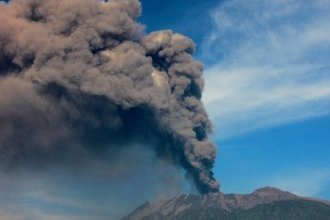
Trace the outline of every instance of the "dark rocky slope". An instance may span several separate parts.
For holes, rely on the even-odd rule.
[[[330,220],[330,206],[328,202],[300,197],[291,193],[282,191],[275,188],[266,187],[255,191],[253,193],[245,195],[216,193],[203,196],[191,195],[182,195],[176,196],[171,199],[152,203],[146,203],[139,207],[130,214],[121,220]]]

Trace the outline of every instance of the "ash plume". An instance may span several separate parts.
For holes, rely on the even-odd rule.
[[[84,165],[84,158],[93,157],[102,157],[104,152],[110,152],[111,159],[121,160],[117,157],[122,149],[138,143],[150,146],[160,159],[182,167],[186,170],[188,178],[192,179],[200,193],[218,192],[219,185],[213,176],[212,170],[216,154],[216,146],[208,140],[207,134],[211,131],[211,126],[201,100],[203,88],[202,65],[193,59],[194,43],[186,37],[168,30],[145,35],[143,26],[136,22],[142,8],[138,0],[114,0],[107,2],[92,0],[17,0],[0,6],[0,165],[9,169],[20,164],[29,165],[61,164],[65,166]]]

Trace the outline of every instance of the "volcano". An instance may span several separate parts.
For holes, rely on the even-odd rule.
[[[146,202],[121,220],[211,220],[299,220],[330,220],[330,202],[311,198],[307,198],[298,196],[289,192],[283,191],[279,189],[270,187],[266,187],[256,190],[249,194],[244,195],[238,194],[213,193],[201,196],[197,195],[178,195],[168,200],[162,200],[152,203]]]

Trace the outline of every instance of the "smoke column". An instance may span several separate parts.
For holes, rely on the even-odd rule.
[[[0,165],[8,170],[20,165],[29,166],[40,166],[58,164],[69,167],[84,164],[83,157],[102,157],[104,151],[111,152],[111,157],[118,160],[119,152],[135,144],[148,144],[160,159],[182,167],[186,170],[188,178],[192,179],[200,193],[218,192],[219,186],[213,175],[212,170],[216,154],[215,145],[209,141],[207,135],[212,128],[201,101],[203,88],[202,65],[193,59],[194,45],[190,39],[169,30],[157,32],[145,36],[143,26],[136,22],[142,8],[138,0],[114,0],[107,2],[92,0],[17,0],[0,6],[0,161]]]

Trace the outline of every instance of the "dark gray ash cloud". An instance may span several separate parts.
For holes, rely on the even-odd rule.
[[[186,170],[188,178],[192,179],[200,193],[218,192],[219,185],[213,176],[212,170],[216,154],[216,146],[206,137],[212,128],[201,99],[203,88],[202,65],[193,59],[194,43],[186,37],[168,30],[145,35],[143,26],[136,21],[142,9],[138,0],[113,0],[106,3],[92,0],[50,0],[46,1],[32,0],[17,0],[5,5],[0,5],[0,157],[2,168],[9,169],[20,165],[33,167],[59,165],[66,167],[86,166],[86,158],[102,158],[105,152],[114,160],[119,160],[119,152],[135,144],[144,144],[151,147],[160,159],[182,167]]]

